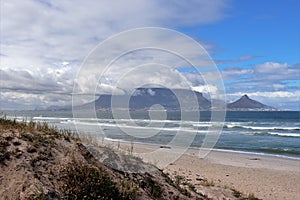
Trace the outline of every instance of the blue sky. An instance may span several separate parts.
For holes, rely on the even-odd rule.
[[[223,78],[228,103],[246,93],[252,98],[281,109],[300,110],[299,100],[300,96],[300,2],[296,0],[219,0],[161,1],[133,0],[129,2],[125,2],[115,0],[89,1],[73,0],[33,0],[21,1],[13,0],[0,2],[1,15],[0,28],[0,66],[1,71],[0,88],[1,109],[23,109],[44,108],[51,105],[70,105],[74,81],[84,59],[95,46],[110,36],[129,29],[152,26],[170,28],[186,34],[204,45],[217,65]],[[196,79],[190,79],[191,84],[196,87],[203,88]],[[106,91],[112,88],[108,83],[103,84]],[[140,81],[146,76],[141,74]],[[119,76],[112,72],[111,76]],[[186,78],[192,77],[190,73]]]
[[[261,56],[254,61],[246,64],[260,63],[265,61],[286,62],[291,64],[295,64],[299,62],[300,41],[300,30],[299,25],[300,11],[299,13],[300,2],[295,0],[284,1],[280,0],[246,1],[233,1],[229,10],[228,16],[224,19],[216,23],[197,27],[192,27],[183,31],[196,37],[203,40],[203,39],[216,44],[220,48],[214,58],[227,60],[226,59],[239,57],[245,55]]]
[[[293,0],[286,1],[274,0],[276,1],[266,0],[263,1],[255,0],[253,1],[231,1],[230,5],[224,18],[216,23],[192,27],[183,28],[179,30],[201,41],[207,42],[215,45],[214,49],[211,55],[213,59],[221,61],[228,61],[223,64],[218,62],[218,69],[223,70],[234,68],[246,69],[251,70],[256,66],[268,62],[286,64],[297,70],[294,77],[288,77],[282,74],[282,79],[271,80],[265,83],[271,85],[275,83],[284,85],[285,89],[282,91],[299,92],[300,78],[299,66],[300,56],[300,2]],[[276,101],[272,106],[284,108],[300,110],[299,95],[297,100],[291,103],[282,102]],[[231,80],[225,80],[228,92],[232,92],[230,85],[233,82],[250,81],[249,86],[254,77],[243,75]],[[263,89],[256,85],[255,91],[260,92],[272,92],[276,90],[272,89]],[[280,73],[274,68],[273,72],[269,74],[264,74],[264,80],[273,74]],[[250,56],[251,58],[238,62],[234,62],[235,59]],[[259,99],[269,104],[268,99],[258,96]],[[253,90],[244,89],[242,92],[253,92]]]

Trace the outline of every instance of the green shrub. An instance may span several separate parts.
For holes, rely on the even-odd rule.
[[[98,199],[125,199],[119,191],[115,184],[109,176],[98,168],[92,165],[83,163],[78,161],[74,161],[66,165],[61,172],[62,176],[61,175],[62,186],[61,188],[64,195],[69,199],[83,199],[87,200]]]
[[[158,184],[160,183],[155,182],[150,176],[146,175],[143,179],[140,185],[144,190],[147,190],[150,195],[156,199],[160,198],[161,197],[163,193],[163,188]]]

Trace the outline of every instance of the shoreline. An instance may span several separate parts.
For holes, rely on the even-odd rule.
[[[200,151],[200,149],[204,151],[215,152],[221,152],[225,153],[238,154],[260,157],[267,157],[276,159],[282,159],[299,161],[300,163],[300,156],[295,156],[280,154],[275,154],[259,152],[242,151],[229,149],[219,149],[217,148],[207,149],[199,147],[191,146],[192,147],[188,147],[186,151],[192,150],[196,151]],[[139,145],[150,146],[154,148],[163,147],[169,147],[168,145],[152,143],[140,142],[133,142],[134,145]],[[104,138],[104,141],[114,144],[116,143],[125,144],[131,144],[131,142],[126,140],[118,139]]]
[[[280,154],[275,154],[259,152],[242,151],[236,150],[226,149],[222,149],[214,148],[216,149],[211,149],[212,152],[220,152],[236,154],[240,154],[252,156],[266,157],[282,159],[293,160],[300,161],[300,155],[299,157],[286,155]],[[196,147],[191,147],[188,149],[194,149],[196,150],[200,148]]]
[[[230,166],[249,168],[267,169],[285,171],[291,171],[300,173],[300,159],[295,159],[288,157],[278,157],[274,155],[267,155],[255,154],[247,152],[225,151],[213,150],[204,158],[200,158],[198,159],[206,160],[212,163]],[[189,149],[184,155],[195,156],[195,152]],[[278,165],[273,165],[275,163]]]
[[[165,168],[164,171],[174,176],[178,175],[183,176],[193,184],[197,185],[199,177],[222,188],[231,188],[247,195],[253,194],[257,197],[265,200],[286,199],[300,199],[300,195],[299,191],[300,185],[300,162],[284,159],[261,157],[251,157],[248,155],[240,155],[229,153],[214,152],[203,159],[195,158],[195,156],[185,154],[173,163]]]

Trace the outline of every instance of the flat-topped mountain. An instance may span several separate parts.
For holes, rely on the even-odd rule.
[[[211,105],[210,101],[203,97],[202,93],[196,92],[190,90],[180,89],[173,89],[173,90],[165,88],[137,88],[132,95],[117,95],[113,97],[113,106],[112,103],[112,95],[101,95],[95,102],[95,109],[111,109],[111,107],[118,108],[124,108],[128,107],[128,103],[126,106],[126,103],[129,99],[129,110],[149,110],[153,105],[158,104],[164,107],[165,110],[180,110],[181,108],[187,110],[209,110]],[[190,101],[191,103],[194,99],[196,95],[198,105],[191,105]],[[180,102],[177,100],[180,100],[183,105],[180,105]]]
[[[246,111],[254,110],[267,111],[276,110],[275,108],[265,105],[248,97],[248,95],[243,95],[241,98],[233,102],[228,104],[227,107],[228,110]]]

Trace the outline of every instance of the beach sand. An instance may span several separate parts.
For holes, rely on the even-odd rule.
[[[190,148],[175,161],[164,167],[163,170],[171,176],[184,176],[188,182],[203,190],[203,184],[199,184],[204,180],[208,183],[223,188],[227,188],[234,189],[247,195],[252,194],[256,197],[268,200],[285,200],[283,199],[293,200],[300,199],[300,160],[290,159],[279,157],[246,153],[242,153],[223,151],[214,150],[209,153],[203,159],[198,156],[199,150],[194,148]],[[174,149],[162,147],[156,145],[142,144],[138,144],[134,143],[133,152],[150,152],[156,149],[161,151],[161,159],[165,159],[174,152]],[[118,148],[129,150],[132,144],[121,143],[123,144],[118,143]],[[137,155],[143,157],[141,153]]]
[[[168,166],[164,169],[171,174],[177,173],[178,174],[184,175],[191,179],[193,184],[197,184],[196,178],[200,176],[202,179],[206,179],[222,187],[226,187],[233,188],[245,194],[249,194],[253,193],[256,197],[263,199],[276,199],[281,200],[286,199],[293,200],[300,199],[300,161],[264,156],[245,154],[218,152],[212,152],[205,159],[200,159],[187,153],[171,165]]]

